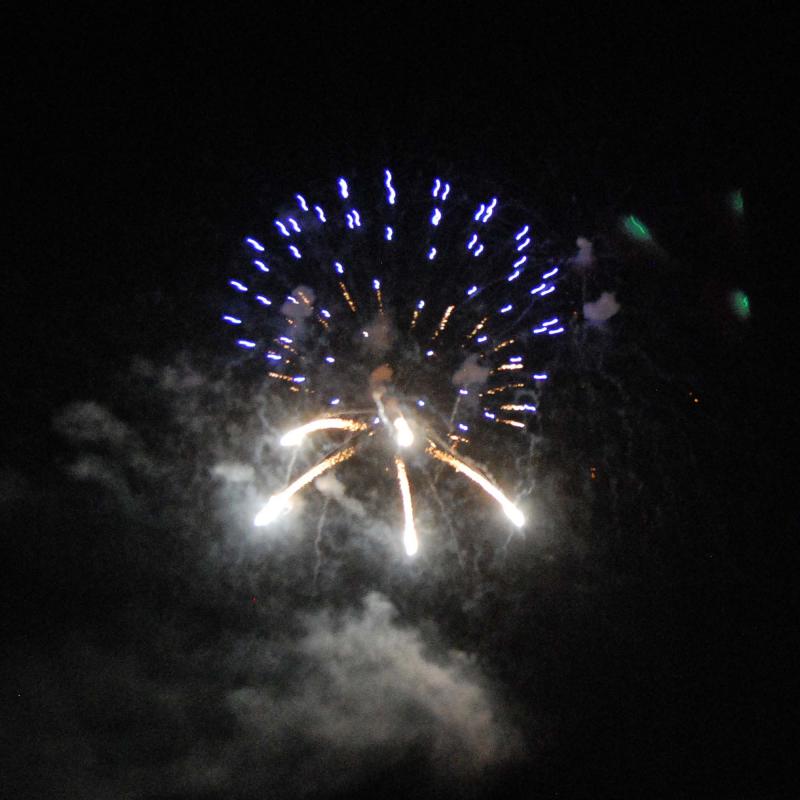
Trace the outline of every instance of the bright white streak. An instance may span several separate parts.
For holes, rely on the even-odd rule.
[[[414,441],[414,436],[410,427],[404,417],[400,415],[395,418],[393,422],[395,428],[397,444],[401,447],[408,447],[412,445]]]
[[[406,552],[410,556],[416,555],[418,549],[418,540],[413,517],[413,509],[409,482],[407,476],[404,462],[396,455],[395,460],[398,478],[403,505],[405,522],[403,536],[403,540]]]
[[[463,462],[446,452],[441,450],[430,441],[427,452],[435,458],[447,464],[457,472],[461,473],[477,484],[499,504],[508,518],[518,527],[522,527],[525,523],[525,518],[521,511],[493,484],[482,475]]]
[[[261,527],[268,525],[289,508],[289,502],[292,496],[309,483],[331,468],[348,459],[355,453],[355,447],[350,447],[336,453],[311,468],[282,491],[272,496],[257,514],[254,519],[254,526]]]
[[[365,423],[350,419],[338,418],[321,418],[312,421],[302,426],[291,430],[284,434],[280,441],[281,445],[286,447],[299,445],[307,434],[322,430],[326,430],[335,429],[355,432],[364,430],[368,427]]]

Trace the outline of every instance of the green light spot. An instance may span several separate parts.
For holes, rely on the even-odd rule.
[[[733,312],[738,318],[743,320],[749,318],[751,313],[749,297],[742,290],[736,290],[731,293],[730,300],[731,308]]]
[[[623,226],[626,233],[632,238],[641,242],[647,242],[652,241],[652,236],[646,225],[634,215],[629,215],[623,219]]]
[[[744,201],[741,188],[737,190],[730,192],[728,196],[728,200],[730,207],[737,216],[742,216],[744,213]]]

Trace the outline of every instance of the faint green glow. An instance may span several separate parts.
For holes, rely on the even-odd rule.
[[[632,238],[641,242],[647,242],[652,241],[652,236],[649,229],[640,219],[633,215],[629,215],[623,219],[623,227],[626,233]]]
[[[749,296],[741,290],[734,290],[730,296],[730,303],[732,311],[738,318],[743,320],[749,318],[751,313]]]
[[[728,201],[731,208],[736,215],[741,216],[744,214],[744,201],[741,188],[737,190],[730,192],[728,196]]]

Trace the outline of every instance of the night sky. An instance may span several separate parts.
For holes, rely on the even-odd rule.
[[[792,491],[796,293],[793,254],[773,208],[789,200],[781,154],[790,144],[788,24],[775,13],[732,20],[666,11],[661,16],[554,16],[551,10],[432,13],[376,4],[338,13],[301,3],[239,15],[164,4],[119,11],[13,13],[4,71],[10,89],[6,237],[0,501],[3,623],[0,782],[3,796],[112,798],[555,797],[796,797],[797,669],[788,656],[797,633],[796,508]],[[570,330],[550,354],[550,381],[528,446],[484,454],[485,462],[517,463],[519,487],[537,510],[529,531],[516,537],[454,482],[444,496],[454,513],[431,512],[427,553],[410,563],[391,542],[391,520],[376,512],[367,471],[306,499],[297,517],[266,538],[253,533],[251,511],[267,474],[288,465],[273,443],[288,406],[219,330],[225,284],[245,236],[297,192],[348,175],[380,174],[389,165],[401,180],[443,173],[505,192],[529,206],[569,256],[579,235],[592,241],[599,258],[580,291],[614,291],[621,310],[605,324],[590,324],[577,299]],[[632,214],[647,224],[653,241],[636,241],[620,223]],[[744,292],[749,314],[737,314],[729,296]]]

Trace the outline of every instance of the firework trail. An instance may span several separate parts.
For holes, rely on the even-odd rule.
[[[546,238],[522,209],[491,194],[474,201],[441,176],[424,185],[399,185],[388,168],[380,177],[361,183],[342,177],[314,194],[297,194],[261,232],[246,236],[239,272],[228,280],[229,296],[221,321],[234,330],[233,343],[264,362],[267,377],[295,396],[298,426],[284,434],[280,444],[295,448],[318,432],[325,432],[333,452],[268,500],[255,519],[256,526],[266,525],[289,508],[292,496],[320,475],[379,442],[395,466],[405,522],[403,540],[408,555],[418,552],[412,500],[413,473],[424,456],[445,464],[483,490],[518,528],[525,524],[523,512],[461,451],[479,447],[489,433],[504,430],[512,437],[525,433],[536,408],[539,385],[548,379],[541,367],[549,351],[547,343],[566,330],[553,298],[562,275]]]

